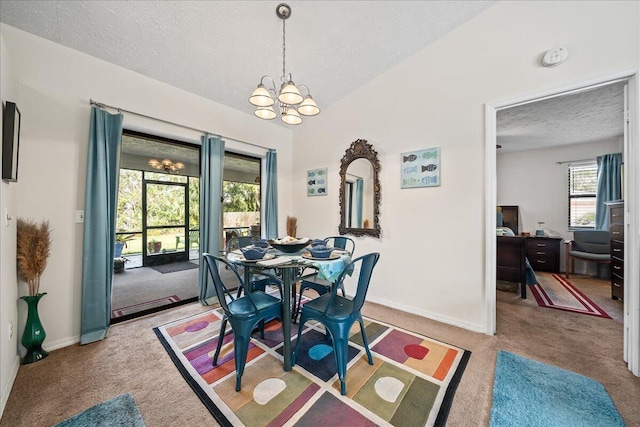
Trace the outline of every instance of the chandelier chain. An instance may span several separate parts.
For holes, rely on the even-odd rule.
[[[285,68],[286,62],[285,64],[286,50],[286,20],[282,18],[283,26],[283,46],[282,44],[283,52],[283,67],[282,76],[283,84],[286,80],[286,73]]]

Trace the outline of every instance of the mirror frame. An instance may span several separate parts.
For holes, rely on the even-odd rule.
[[[339,199],[340,209],[340,220],[339,231],[340,235],[351,234],[357,236],[367,236],[380,237],[381,230],[379,220],[379,208],[381,196],[381,187],[379,179],[380,164],[376,150],[365,139],[358,139],[352,143],[350,147],[346,150],[341,162],[340,176],[341,180]],[[346,174],[348,167],[353,161],[358,159],[364,159],[369,161],[373,168],[373,189],[374,193],[373,202],[373,223],[372,228],[356,228],[346,227],[347,222],[345,217],[346,213],[345,198]]]

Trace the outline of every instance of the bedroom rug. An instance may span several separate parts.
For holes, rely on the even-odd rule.
[[[574,286],[570,281],[560,274],[554,274],[537,272],[538,283],[531,285],[531,291],[535,298],[539,306],[595,316],[611,319],[609,315]]]
[[[115,397],[92,407],[62,422],[55,425],[54,427],[84,427],[88,426],[101,427],[145,427],[145,424],[133,397],[127,393]]]
[[[612,427],[625,425],[612,400],[602,384],[585,376],[500,350],[497,355],[493,392],[493,402],[490,417],[489,427],[538,427],[561,426],[565,427],[580,426],[603,426]]]
[[[176,295],[175,295],[165,297],[141,303],[112,310],[111,318],[113,319],[121,317],[130,314],[175,303],[182,300]]]
[[[176,272],[193,269],[197,269],[199,266],[198,264],[188,261],[182,261],[178,262],[160,265],[154,266],[149,267],[163,274]]]
[[[240,392],[235,392],[235,366],[232,333],[227,331],[217,367],[212,366],[222,315],[217,309],[154,328],[156,334],[182,375],[221,426],[259,426],[306,425],[359,426],[388,425],[407,426],[444,425],[458,384],[471,352],[380,322],[365,318],[365,327],[374,361],[374,367],[367,363],[357,323],[353,329],[349,345],[349,360],[347,378],[347,396],[341,396],[332,347],[326,343],[321,324],[306,323],[298,361],[290,373],[283,370],[282,329],[278,319],[265,324],[265,339],[252,338]],[[292,324],[292,337],[296,337],[299,324]]]

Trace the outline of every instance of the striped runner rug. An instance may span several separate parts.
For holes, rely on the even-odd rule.
[[[579,290],[567,279],[559,274],[553,274],[536,272],[537,284],[531,285],[531,290],[539,306],[595,316],[611,319],[609,315]]]
[[[365,327],[374,361],[373,367],[367,363],[358,324],[354,325],[349,343],[347,381],[347,395],[342,397],[332,348],[327,342],[320,324],[306,323],[297,363],[290,372],[284,372],[282,352],[282,328],[278,319],[265,324],[265,339],[258,339],[258,332],[251,340],[240,393],[235,391],[235,366],[232,333],[227,331],[217,366],[211,366],[217,343],[222,313],[217,309],[154,328],[156,334],[182,375],[221,426],[375,426],[444,426],[454,394],[471,352],[388,324],[365,318]],[[297,336],[298,323],[292,326],[292,337]]]

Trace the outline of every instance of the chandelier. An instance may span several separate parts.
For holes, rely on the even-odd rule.
[[[181,162],[174,162],[169,159],[165,159],[160,162],[156,159],[151,158],[148,162],[149,165],[155,169],[163,171],[167,173],[172,173],[176,174],[179,170],[184,169],[185,165]]]
[[[283,23],[283,62],[280,92],[276,92],[275,82],[271,77],[266,75],[262,77],[260,83],[249,99],[250,103],[257,107],[254,113],[257,117],[267,120],[272,120],[277,116],[273,106],[277,101],[282,121],[288,124],[296,125],[302,122],[300,115],[307,116],[314,116],[320,113],[320,110],[311,96],[309,88],[304,85],[295,86],[290,73],[287,77],[285,56],[286,50],[286,42],[285,21],[291,16],[291,9],[289,5],[282,3],[276,7],[276,13]],[[270,80],[272,88],[268,88],[264,86],[265,79]],[[304,88],[308,94],[303,98],[301,94],[299,88]]]

